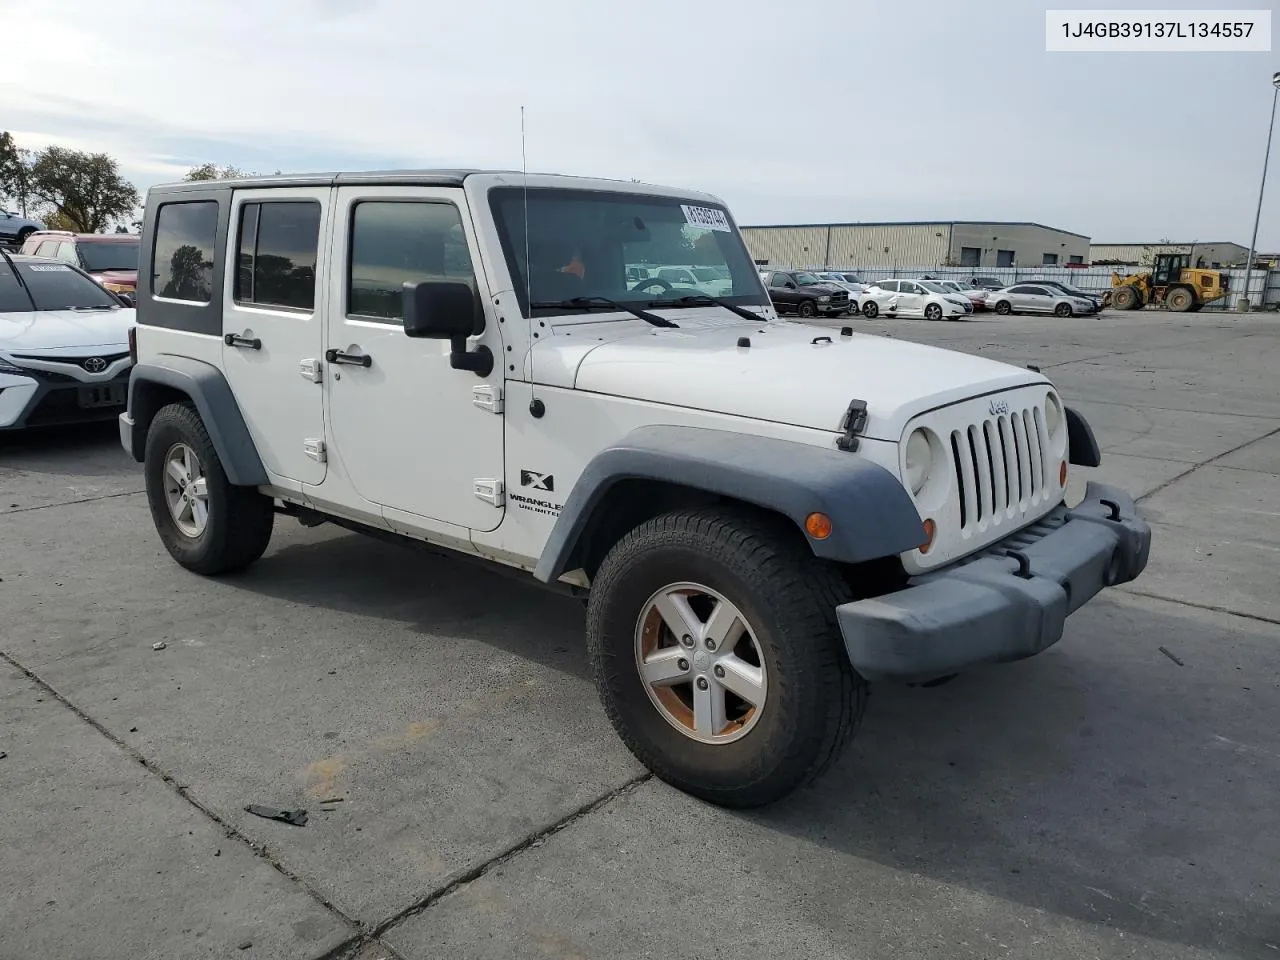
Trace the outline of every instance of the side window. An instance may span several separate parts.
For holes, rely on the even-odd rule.
[[[1008,292],[1015,294],[1029,294],[1033,292],[1033,288],[1025,286],[1015,286],[1010,288]]]
[[[316,268],[321,207],[317,201],[267,201],[246,203],[241,208],[235,293],[236,302],[308,310],[315,309]]]
[[[458,208],[453,203],[416,201],[361,201],[354,206],[351,225],[347,288],[347,315],[375,318],[397,323],[402,322],[402,283],[433,279],[463,279],[474,285],[475,277]]]
[[[78,264],[79,262],[74,243],[69,242],[62,242],[58,244],[56,257],[65,261]]]
[[[167,202],[158,210],[152,256],[153,291],[158,297],[201,303],[211,302],[218,213],[217,201]]]
[[[899,292],[913,294],[922,294],[926,292],[917,284],[905,281],[900,282]]]
[[[771,274],[769,286],[775,288],[783,288],[789,278],[788,274],[780,273]]]
[[[1030,294],[1040,296],[1048,296],[1050,295],[1049,291],[1041,287],[1027,287],[1024,291]]]

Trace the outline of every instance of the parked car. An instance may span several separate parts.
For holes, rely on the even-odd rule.
[[[1053,314],[1063,318],[1075,315],[1086,315],[1098,312],[1093,300],[1068,295],[1054,287],[1021,283],[992,293],[987,300],[990,308],[1000,315],[1008,315],[1012,313],[1038,313]]]
[[[140,236],[136,234],[79,234],[66,231],[42,231],[29,234],[21,249],[22,253],[45,258],[57,259],[76,264],[112,292],[133,295],[136,290]]]
[[[991,291],[995,291],[1005,288],[1007,285],[1005,281],[992,277],[982,277],[976,276],[970,278],[969,282],[976,288]]]
[[[76,266],[20,254],[0,256],[0,432],[45,425],[115,418],[125,410],[131,366],[129,331],[134,322],[134,311]]]
[[[940,279],[936,281],[939,285],[964,297],[969,300],[975,311],[985,309],[989,291],[977,287],[963,280]]]
[[[1091,301],[1095,306],[1095,311],[1100,311],[1103,306],[1103,294],[1099,292],[1092,292],[1086,291],[1067,283],[1060,281],[1041,279],[1030,279],[1020,282],[1024,284],[1030,284],[1055,288],[1069,297]]]
[[[802,317],[821,315],[840,316],[856,308],[856,302],[847,289],[830,281],[824,281],[814,274],[806,271],[773,270],[761,273],[775,309],[780,313],[794,313]]]
[[[836,283],[846,288],[853,294],[861,293],[867,285],[855,273],[836,271],[825,271],[814,274],[821,279]]]
[[[1099,592],[1139,577],[1149,560],[1152,530],[1124,490],[1092,481],[1067,504],[1070,464],[1098,467],[1101,449],[1087,421],[1041,372],[962,352],[779,320],[732,216],[715,195],[612,180],[465,170],[311,175],[151,187],[146,202],[136,354],[120,442],[138,463],[157,542],[183,568],[209,577],[247,568],[261,557],[285,517],[410,541],[506,570],[585,601],[583,657],[621,741],[660,779],[712,803],[749,808],[778,800],[826,770],[853,736],[872,683],[937,681],[973,667],[1035,656],[1064,638],[1064,621]],[[668,263],[687,239],[721,259],[738,291],[730,299],[656,295],[626,287],[625,256]],[[1045,658],[1040,678],[1072,668],[1066,656]],[[505,720],[519,736],[522,704],[507,703]],[[440,589],[422,576],[405,589]],[[125,530],[134,555],[142,531]],[[272,565],[297,562],[286,549]]]
[[[872,282],[858,298],[858,304],[864,316],[872,320],[879,315],[921,317],[929,320],[962,319],[972,313],[973,308],[966,300],[935,285],[931,282],[911,279],[888,279]]]
[[[21,216],[17,211],[0,211],[0,245],[6,244],[20,247],[31,234],[44,229],[44,224]]]

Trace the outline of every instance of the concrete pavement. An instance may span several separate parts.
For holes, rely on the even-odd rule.
[[[876,688],[860,735],[830,776],[777,808],[740,815],[701,804],[649,778],[612,735],[586,674],[580,605],[510,580],[326,527],[309,529],[281,520],[268,555],[246,574],[210,581],[183,572],[165,555],[152,530],[137,467],[122,454],[110,426],[0,442],[0,768],[0,957],[558,957],[906,958],[911,957],[1274,957],[1280,949],[1280,833],[1272,813],[1280,775],[1280,608],[1275,589],[1280,537],[1280,339],[1274,318],[1143,313],[1070,320],[1020,318],[952,323],[842,321],[860,331],[924,341],[1043,368],[1091,420],[1105,450],[1102,469],[1075,472],[1076,496],[1089,472],[1139,494],[1157,536],[1147,574],[1079,611],[1060,644],[1034,660],[977,672],[938,688]],[[310,809],[305,828],[255,818],[242,809],[249,802]]]

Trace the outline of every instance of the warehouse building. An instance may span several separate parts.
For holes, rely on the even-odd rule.
[[[745,226],[741,230],[756,262],[762,266],[802,269],[847,269],[853,271],[874,267],[927,267],[931,266],[1000,267],[1083,264],[1089,255],[1089,237],[1031,222],[938,221],[934,222],[879,222]]]
[[[1248,256],[1248,248],[1239,244],[1228,242],[1206,242],[1184,243],[1149,242],[1145,243],[1103,243],[1091,244],[1089,251],[1090,262],[1100,265],[1150,266],[1158,253],[1185,253],[1191,255],[1191,265],[1211,269],[1244,264]]]

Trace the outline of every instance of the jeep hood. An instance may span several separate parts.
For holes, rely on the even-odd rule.
[[[650,328],[587,348],[585,343],[562,347],[563,337],[549,338],[533,353],[539,381],[548,382],[544,374],[560,371],[568,386],[586,391],[839,433],[849,405],[855,398],[867,402],[866,437],[898,442],[908,420],[920,413],[967,398],[1045,381],[1044,377],[1026,369],[954,351],[868,334],[841,335],[839,329],[781,322],[755,324],[714,322],[707,324],[686,316],[676,316],[680,329]],[[748,337],[751,346],[738,346],[739,337]]]

